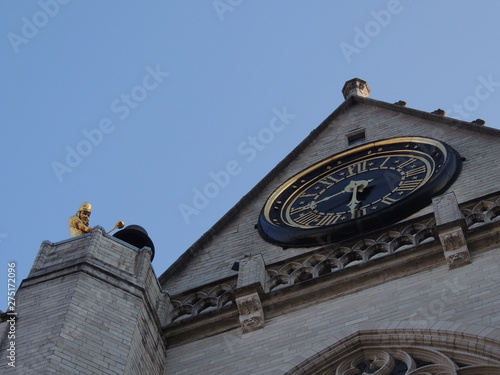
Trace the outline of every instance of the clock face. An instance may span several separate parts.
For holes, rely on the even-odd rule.
[[[446,189],[458,175],[462,159],[449,145],[432,139],[420,137],[405,137],[379,141],[363,145],[332,156],[300,172],[282,185],[268,199],[261,213],[258,226],[260,235],[269,242],[286,247],[316,246],[333,242],[387,225],[408,216],[429,204],[432,197]]]

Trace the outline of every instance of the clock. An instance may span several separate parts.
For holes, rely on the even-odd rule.
[[[430,138],[418,137],[398,137],[360,145],[329,157],[309,167],[292,177],[271,194],[261,211],[257,227],[262,238],[271,243],[285,247],[302,247],[317,246],[338,241],[388,225],[407,217],[431,203],[432,197],[443,192],[453,183],[461,170],[461,157],[454,149],[445,143]]]

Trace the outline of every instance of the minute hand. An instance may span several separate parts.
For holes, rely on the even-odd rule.
[[[332,198],[342,193],[349,192],[347,189],[349,186],[349,185],[341,191],[337,193],[330,196],[324,198],[318,201],[315,201],[315,205],[316,204],[323,202]]]

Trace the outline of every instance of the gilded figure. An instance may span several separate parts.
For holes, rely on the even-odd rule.
[[[69,218],[69,232],[71,237],[75,237],[90,232],[92,232],[93,228],[89,227],[89,221],[91,213],[91,204],[86,202],[81,205],[76,214]]]

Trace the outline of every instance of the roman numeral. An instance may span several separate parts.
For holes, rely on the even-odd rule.
[[[399,186],[394,190],[396,191],[412,191],[416,189],[419,186],[423,180],[422,179],[419,179],[415,180],[406,180]]]
[[[341,215],[339,214],[326,214],[317,224],[320,226],[324,226],[334,224],[340,219]]]
[[[390,157],[386,157],[384,161],[383,161],[379,167],[380,168],[381,168],[392,158]]]
[[[389,197],[385,197],[380,201],[383,203],[387,205],[389,205],[397,201],[398,200]]]
[[[405,172],[405,176],[408,177],[414,176],[422,173],[426,173],[427,171],[427,170],[426,166],[422,166],[417,168],[409,170]]]
[[[307,204],[300,207],[292,207],[290,210],[290,215],[294,215],[300,212],[310,209],[310,204]]]
[[[313,222],[318,221],[318,219],[319,215],[314,212],[311,211],[293,220],[296,222],[296,223],[304,225],[308,225],[312,223]]]
[[[352,176],[352,175],[361,173],[366,172],[367,168],[367,162],[365,161],[360,161],[359,163],[353,164],[347,166],[348,174],[348,176]]]
[[[319,182],[325,185],[330,186],[339,182],[340,180],[330,175],[319,181]]]
[[[360,208],[355,210],[355,214],[354,218],[362,217],[362,216],[366,215],[366,211],[367,209],[366,207],[362,207]]]
[[[413,163],[418,160],[415,158],[411,158],[409,159],[405,162],[397,166],[399,167],[396,168],[400,169],[404,169],[407,166]]]

